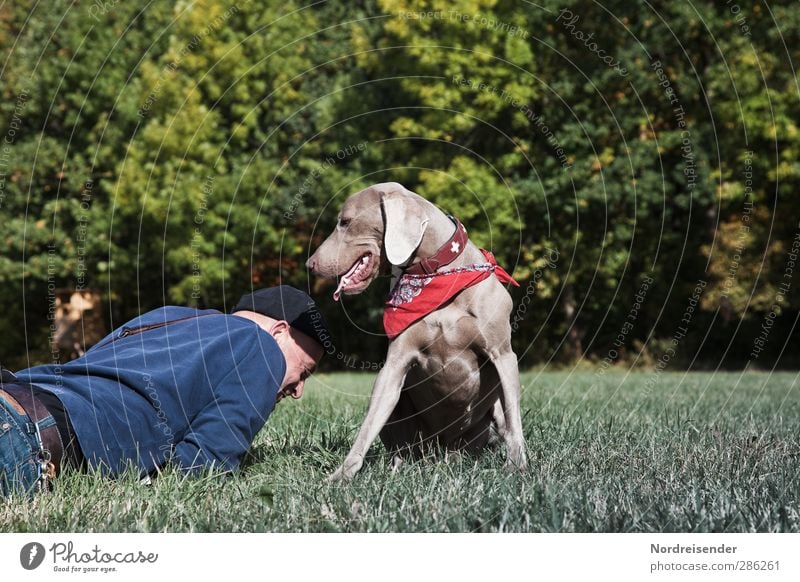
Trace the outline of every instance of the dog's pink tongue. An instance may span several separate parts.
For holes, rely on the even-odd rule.
[[[363,257],[352,265],[348,272],[343,275],[340,280],[336,290],[334,292],[333,297],[335,301],[338,301],[344,288],[349,284],[351,280],[362,265],[366,263],[367,257]]]
[[[338,301],[344,288],[348,282],[346,277],[342,277],[340,280],[336,290],[334,291],[333,296],[334,301]]]

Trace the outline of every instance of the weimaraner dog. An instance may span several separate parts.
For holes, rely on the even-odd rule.
[[[386,360],[374,383],[367,414],[348,455],[330,479],[334,481],[350,480],[361,467],[368,449],[378,435],[392,455],[392,466],[399,467],[404,453],[419,454],[423,446],[435,443],[450,449],[480,450],[490,442],[490,432],[495,432],[507,443],[507,467],[525,469],[526,459],[520,411],[520,384],[517,359],[510,342],[512,299],[497,276],[503,270],[486,263],[488,256],[467,240],[466,229],[427,200],[394,182],[373,185],[350,196],[343,206],[335,230],[307,261],[307,267],[319,276],[340,278],[334,296],[362,293],[379,274],[392,270],[395,305],[414,300],[419,288],[439,275],[487,274],[479,282],[461,290],[447,302],[404,328],[389,344]],[[435,276],[421,275],[403,278],[409,272],[420,271],[421,263]],[[440,261],[445,250],[458,256],[452,261]],[[454,285],[455,278],[439,277],[446,285]],[[412,282],[399,292],[394,284]]]

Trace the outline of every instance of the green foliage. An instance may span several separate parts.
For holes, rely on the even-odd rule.
[[[111,323],[166,302],[221,307],[250,287],[285,282],[312,288],[328,313],[342,354],[378,360],[385,344],[351,334],[353,324],[379,334],[383,283],[336,306],[329,299],[330,287],[307,277],[304,260],[330,228],[346,195],[374,182],[398,180],[462,219],[476,243],[490,248],[523,285],[513,292],[517,308],[526,293],[533,293],[532,307],[519,319],[514,344],[529,365],[550,357],[604,359],[625,324],[644,279],[654,278],[621,350],[630,362],[655,361],[673,335],[697,280],[708,282],[676,361],[699,357],[710,364],[743,365],[761,321],[775,311],[779,318],[758,365],[772,364],[791,335],[800,297],[796,280],[781,293],[798,222],[800,111],[795,63],[800,45],[800,15],[789,0],[749,6],[708,2],[637,6],[621,0],[523,3],[510,0],[366,0],[354,3],[265,3],[224,0],[150,4],[53,1],[46,6],[27,0],[0,6],[0,48],[2,52],[0,124],[0,140],[0,283],[0,321],[9,331],[0,341],[4,361],[25,360],[46,345],[51,288],[91,287],[102,291]],[[723,362],[714,343],[734,344]]]

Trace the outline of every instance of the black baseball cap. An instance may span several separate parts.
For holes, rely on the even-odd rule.
[[[326,323],[314,300],[307,293],[288,285],[282,285],[274,287],[260,289],[248,294],[243,295],[230,313],[244,310],[253,311],[278,320],[285,320],[294,328],[316,341],[324,348],[331,343],[331,337]]]

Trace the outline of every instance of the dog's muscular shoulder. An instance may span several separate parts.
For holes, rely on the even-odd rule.
[[[451,354],[453,349],[460,350],[475,350],[483,352],[491,349],[508,336],[510,327],[509,319],[512,307],[511,297],[501,284],[493,276],[465,290],[452,300],[447,309],[438,309],[428,315],[408,328],[402,335],[414,335],[414,344],[421,347],[422,353],[429,353],[438,346]]]

